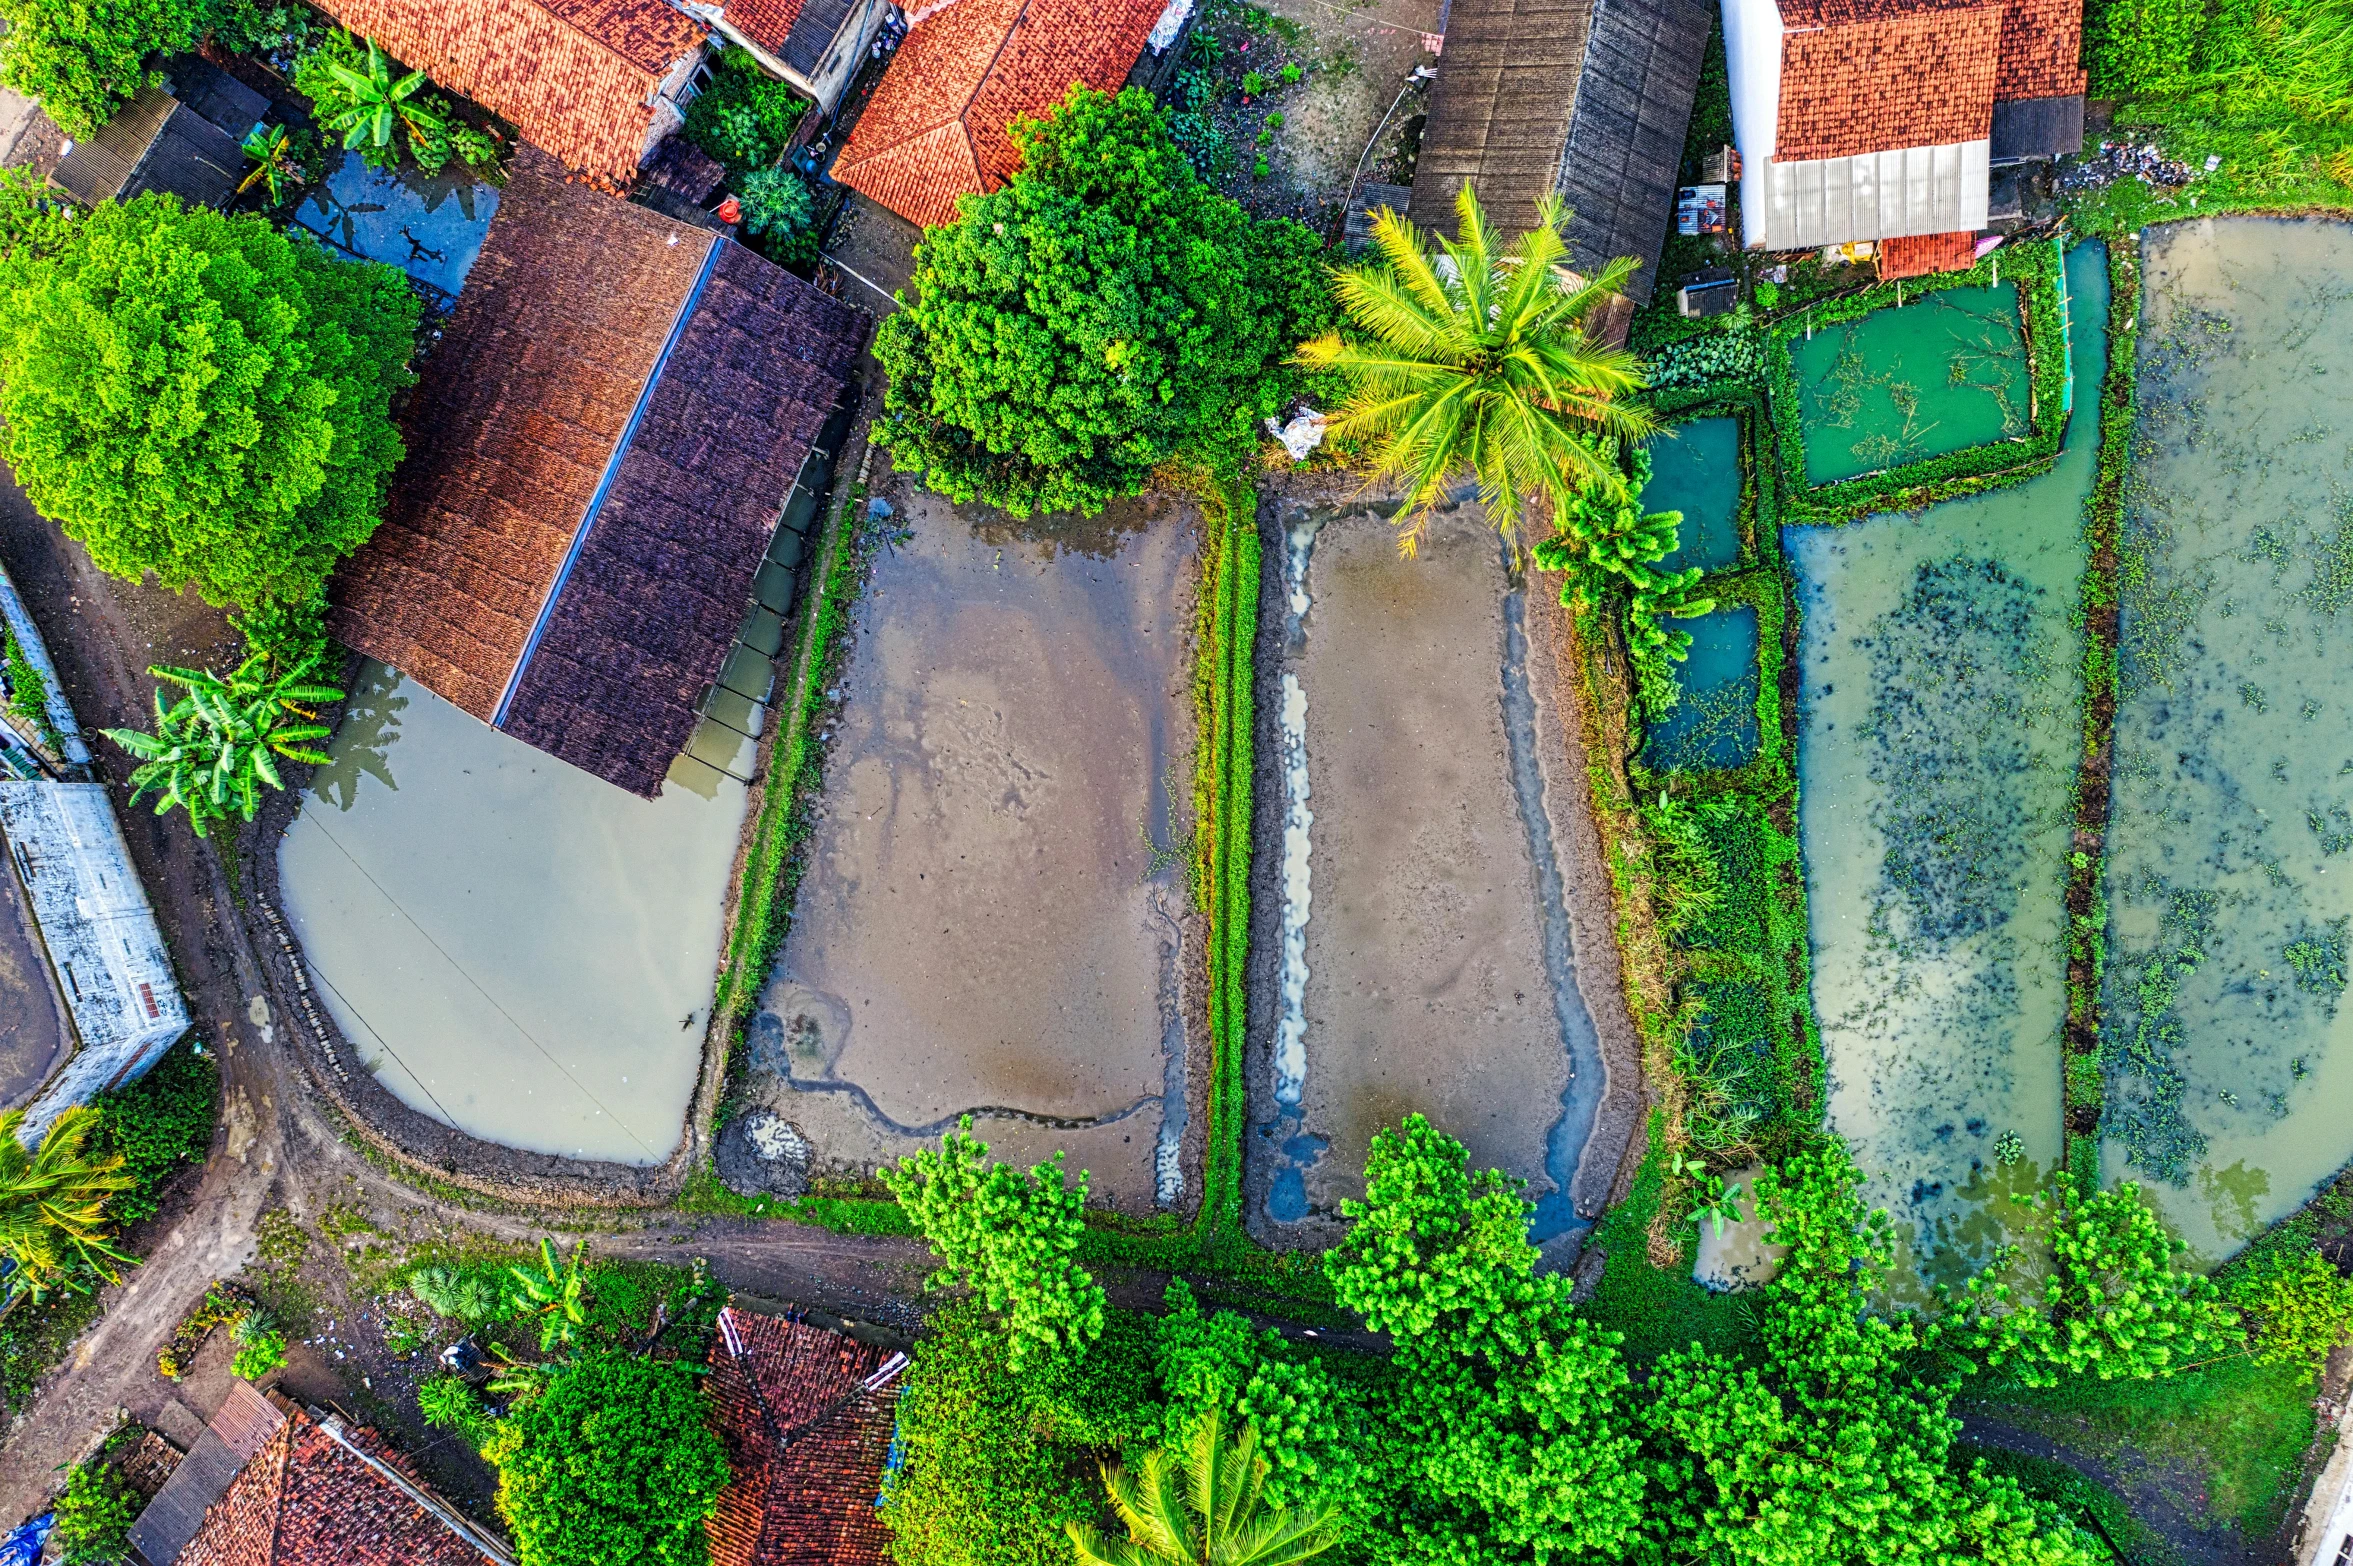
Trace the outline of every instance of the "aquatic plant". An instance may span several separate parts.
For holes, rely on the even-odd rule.
[[[1406,501],[1398,516],[1400,553],[1414,554],[1436,506],[1465,475],[1476,481],[1483,512],[1517,558],[1523,519],[1558,520],[1583,491],[1622,482],[1612,441],[1636,442],[1654,431],[1657,420],[1633,398],[1644,382],[1633,355],[1599,346],[1586,331],[1590,316],[1618,294],[1636,263],[1621,256],[1573,285],[1565,268],[1567,208],[1554,196],[1539,204],[1533,227],[1507,246],[1500,243],[1470,185],[1457,194],[1458,237],[1429,236],[1384,208],[1372,232],[1378,260],[1336,270],[1334,291],[1360,341],[1335,331],[1301,345],[1295,363],[1345,380],[1351,394],[1332,422],[1336,437],[1368,440],[1372,476],[1403,481]]]
[[[1652,390],[1666,390],[1753,379],[1761,369],[1762,357],[1754,334],[1737,330],[1707,333],[1665,345],[1645,356],[1645,377]]]
[[[2207,1137],[2188,1120],[2185,1104],[2187,1081],[2173,1060],[2173,1049],[2181,1040],[2181,1025],[2174,1012],[2184,985],[2206,960],[2206,947],[2220,903],[2215,892],[2168,888],[2158,941],[2151,950],[2119,954],[2111,966],[2121,990],[2113,1007],[2118,1023],[2102,1033],[2101,1058],[2110,1080],[2102,1121],[2141,1167],[2174,1184],[2183,1184],[2207,1146]]]
[[[141,763],[131,774],[132,802],[156,795],[158,816],[176,807],[186,809],[196,835],[204,838],[215,821],[252,820],[259,809],[261,787],[284,788],[276,758],[317,765],[329,760],[314,744],[331,736],[331,728],[315,721],[317,706],[343,698],[340,688],[304,682],[316,657],[306,657],[274,675],[269,672],[267,655],[255,654],[224,678],[207,671],[152,666],[148,672],[163,684],[180,686],[185,694],[167,709],[160,689],[155,696],[156,732],[110,729],[102,732]]]

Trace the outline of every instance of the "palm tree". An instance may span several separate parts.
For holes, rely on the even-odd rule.
[[[1255,1429],[1246,1426],[1238,1439],[1230,1437],[1215,1413],[1203,1413],[1191,1427],[1184,1449],[1161,1448],[1146,1456],[1140,1477],[1114,1465],[1102,1470],[1111,1505],[1130,1533],[1126,1540],[1107,1540],[1094,1528],[1074,1522],[1066,1525],[1082,1566],[1291,1566],[1326,1552],[1339,1542],[1338,1509],[1331,1504],[1289,1509],[1267,1506],[1262,1492],[1269,1465],[1258,1455]]]
[[[61,1113],[31,1150],[20,1139],[26,1112],[17,1109],[0,1116],[0,1257],[13,1265],[15,1275],[8,1288],[29,1290],[36,1299],[57,1283],[71,1285],[77,1264],[111,1284],[119,1279],[110,1263],[130,1260],[108,1242],[103,1213],[108,1198],[134,1184],[119,1155],[93,1156],[88,1145],[100,1122],[98,1112],[77,1106]]]
[[[142,763],[131,775],[134,803],[152,791],[161,795],[156,814],[185,806],[198,837],[206,836],[211,823],[233,815],[250,821],[259,809],[259,787],[284,788],[275,757],[321,765],[330,758],[310,745],[333,731],[316,720],[315,704],[340,700],[344,693],[335,687],[303,682],[318,655],[305,656],[281,672],[271,673],[268,653],[256,653],[225,678],[208,672],[153,665],[148,672],[161,682],[182,687],[186,693],[168,709],[160,691],[156,692],[156,733],[109,729],[102,732]]]
[[[581,1265],[586,1242],[575,1247],[567,1262],[559,1263],[552,1241],[543,1237],[539,1271],[519,1264],[509,1267],[508,1307],[516,1315],[534,1314],[540,1317],[541,1353],[572,1342],[585,1319]]]
[[[1385,208],[1373,229],[1380,260],[1335,271],[1335,292],[1359,340],[1331,333],[1301,346],[1294,363],[1345,375],[1354,389],[1331,426],[1334,434],[1372,438],[1376,478],[1404,478],[1408,487],[1399,548],[1410,557],[1422,540],[1431,510],[1459,474],[1475,476],[1488,518],[1517,552],[1520,522],[1531,511],[1541,520],[1569,497],[1613,473],[1614,452],[1605,435],[1630,444],[1656,429],[1651,412],[1629,399],[1644,385],[1635,356],[1594,343],[1587,328],[1594,311],[1618,291],[1636,262],[1620,257],[1588,280],[1566,270],[1561,230],[1569,213],[1556,197],[1539,203],[1537,227],[1502,249],[1469,185],[1458,195],[1458,239],[1436,236],[1435,256],[1415,226]]]
[[[256,126],[248,134],[242,145],[243,154],[255,164],[239,185],[236,194],[242,196],[257,184],[266,184],[271,204],[275,206],[283,201],[285,192],[301,182],[294,145],[284,125]]]
[[[391,75],[390,62],[374,39],[368,41],[368,67],[364,73],[337,63],[328,68],[349,96],[349,103],[325,122],[330,130],[345,132],[345,148],[390,147],[396,125],[405,125],[412,139],[429,139],[448,130],[446,117],[414,98],[427,79],[426,71],[416,70],[395,81]]]

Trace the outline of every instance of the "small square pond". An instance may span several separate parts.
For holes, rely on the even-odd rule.
[[[1674,669],[1681,699],[1665,717],[1649,726],[1643,745],[1643,760],[1655,770],[1726,768],[1745,764],[1756,756],[1760,740],[1757,714],[1759,633],[1758,613],[1754,605],[1738,605],[1672,624],[1692,637],[1687,658]]]
[[[1679,511],[1684,515],[1677,548],[1660,563],[1663,570],[1675,571],[1696,568],[1712,572],[1734,566],[1741,554],[1738,517],[1742,483],[1739,418],[1726,416],[1679,423],[1648,447],[1653,473],[1641,496],[1645,512]]]
[[[297,207],[293,220],[344,253],[397,266],[418,282],[447,298],[455,298],[479,253],[498,204],[498,191],[455,161],[431,177],[410,166],[392,172],[371,168],[352,150],[324,184],[310,188]]]
[[[2028,433],[2030,422],[2030,373],[2017,284],[2010,282],[1991,287],[1948,288],[1789,341],[1793,374],[1799,393],[1806,483],[1816,487]]]

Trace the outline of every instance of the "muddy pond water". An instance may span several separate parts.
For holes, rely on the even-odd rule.
[[[857,621],[853,651],[826,734],[825,789],[790,935],[750,1028],[750,1090],[799,1173],[860,1172],[936,1140],[967,1111],[997,1157],[1031,1164],[1066,1149],[1070,1167],[1091,1171],[1091,1198],[1142,1212],[1184,1200],[1185,1034],[1180,999],[1186,822],[1170,820],[1168,782],[1189,802],[1191,727],[1188,648],[1198,529],[1189,507],[1156,499],[1117,506],[1100,518],[1013,522],[900,484]]]
[[[1912,513],[1879,515],[1842,526],[1784,529],[1800,606],[1800,831],[1808,884],[1814,1003],[1828,1061],[1830,1125],[1847,1138],[1869,1180],[1868,1199],[1906,1221],[1931,1278],[1977,1263],[2003,1235],[2001,1192],[2029,1190],[2060,1158],[2064,892],[2081,726],[2080,638],[2072,623],[2086,562],[2082,515],[2096,469],[2098,385],[2105,361],[2106,269],[2100,246],[2083,245],[2066,259],[2077,308],[2072,353],[2076,411],[2054,470],[2023,484]]]
[[[1806,479],[1820,485],[2027,433],[2030,406],[2028,366],[2016,283],[1939,290],[1852,321],[1822,328],[1791,343],[1792,367],[1799,391]]]
[[[746,805],[745,789],[730,782],[706,797],[671,783],[650,803],[501,734],[392,670],[367,663],[329,752],[279,850],[282,907],[339,1028],[382,1083],[408,1105],[476,1136],[532,1151],[641,1164],[661,1162],[677,1144],[700,1067],[730,870]]]
[[[2105,1163],[2109,1175],[2138,1178],[2201,1258],[2216,1262],[2302,1202],[2353,1153],[2353,1016],[2342,1007],[2353,893],[2353,507],[2353,229],[2334,222],[2248,219],[2173,224],[2147,231],[2135,465],[2127,493],[2121,675],[2107,887],[2111,919],[2103,1038]]]
[[[1656,770],[1731,768],[1755,759],[1761,739],[1758,719],[1760,622],[1754,605],[1734,605],[1670,624],[1691,638],[1685,657],[1672,670],[1680,698],[1664,717],[1649,725],[1644,736],[1643,760]]]

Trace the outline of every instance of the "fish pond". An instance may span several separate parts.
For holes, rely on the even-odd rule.
[[[2106,885],[2110,918],[2102,1035],[2104,1163],[2110,1177],[2138,1178],[2200,1258],[2216,1262],[2295,1207],[2353,1154],[2353,1015],[2342,1007],[2353,913],[2353,692],[2344,675],[2353,645],[2353,385],[2343,346],[2353,335],[2353,230],[2336,222],[2251,219],[2201,220],[2147,232],[2135,457],[2126,495],[2119,699]]]
[[[1642,760],[1658,771],[1731,768],[1753,760],[1759,749],[1759,615],[1754,605],[1731,605],[1691,619],[1669,622],[1691,638],[1687,656],[1673,669],[1679,700],[1664,716],[1647,727]]]
[[[1806,482],[1817,486],[2028,433],[2031,406],[2029,366],[2018,286],[2013,283],[1932,290],[1898,308],[1880,309],[1858,319],[1820,328],[1790,343],[1792,370],[1799,393]]]
[[[2058,1164],[2061,1148],[2061,1028],[2065,1011],[2064,894],[2081,726],[2080,638],[2072,623],[2087,559],[2082,520],[2096,469],[2098,385],[2105,361],[2106,263],[2099,245],[2083,245],[2065,263],[2079,305],[2072,354],[2076,412],[2054,470],[2022,484],[1910,513],[1783,531],[1800,606],[1800,834],[1806,868],[1814,1001],[1829,1073],[1828,1120],[1852,1145],[1874,1202],[1904,1220],[1932,1279],[1979,1261],[2004,1235],[2001,1193],[2030,1190]],[[1936,321],[1925,304],[1904,313]]]
[[[638,1164],[660,1163],[678,1143],[700,1068],[732,862],[748,797],[739,783],[688,789],[674,780],[650,803],[520,743],[382,665],[366,663],[333,742],[279,848],[280,899],[321,994],[353,1051],[404,1104],[478,1137],[534,1152]]]
[[[1724,416],[1692,420],[1675,425],[1648,447],[1654,469],[1640,499],[1646,512],[1682,512],[1678,547],[1660,563],[1661,570],[1674,571],[1696,568],[1713,573],[1736,565],[1741,553],[1739,514],[1742,486],[1739,418]]]

